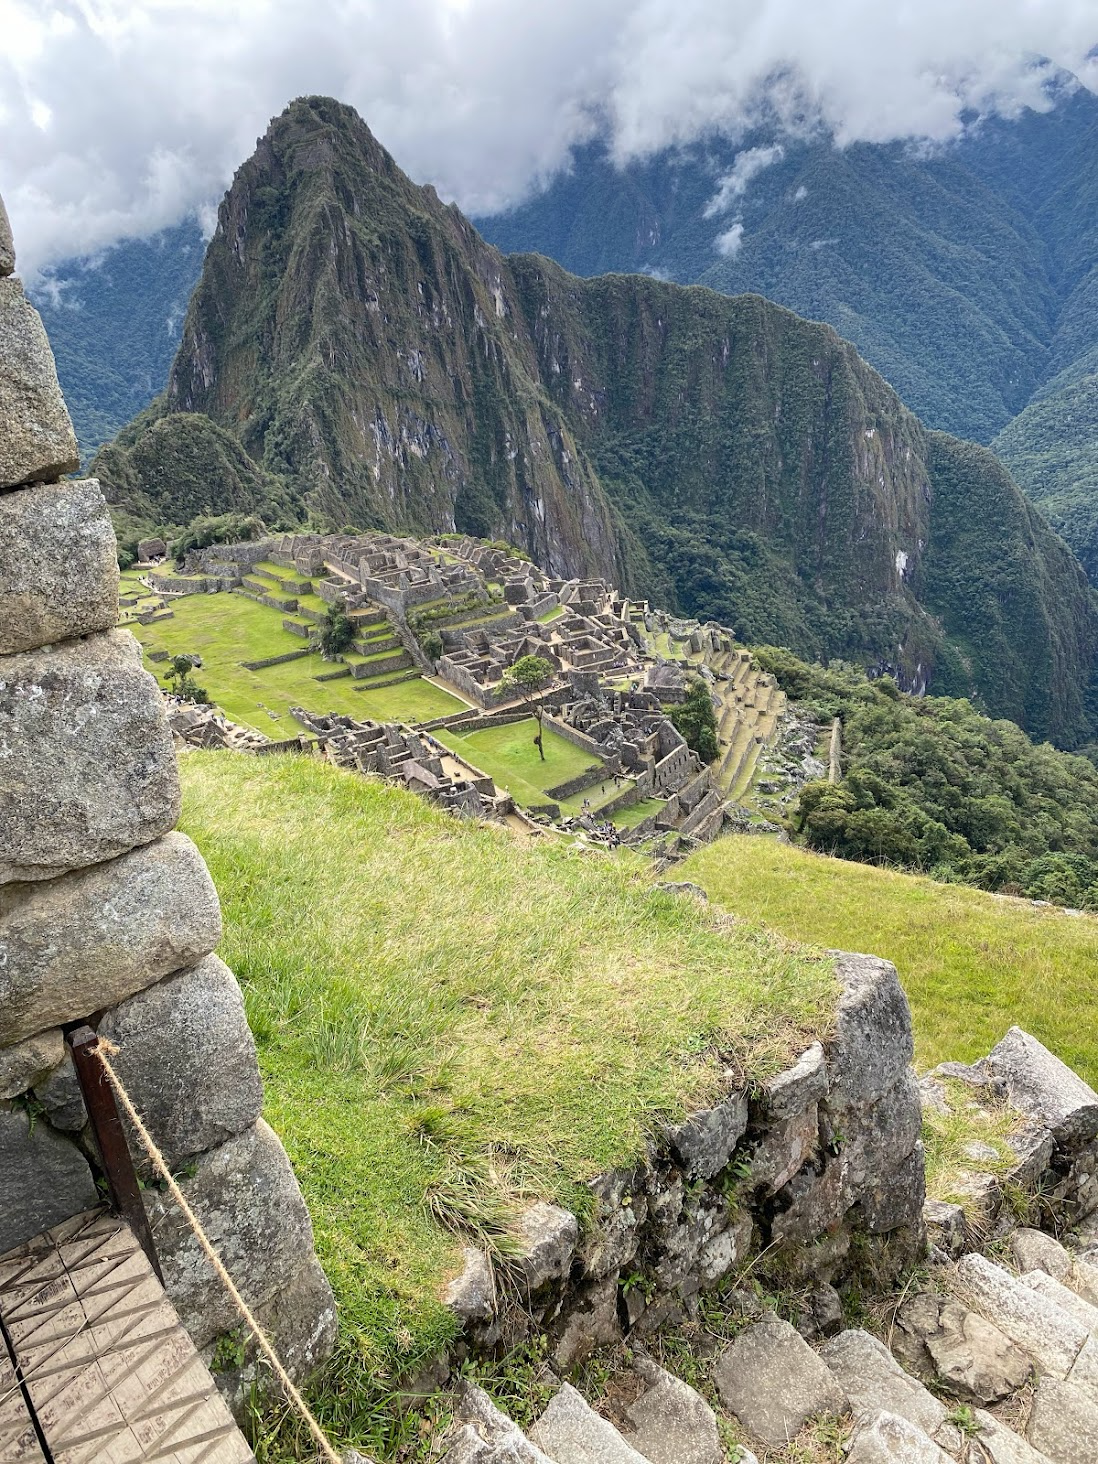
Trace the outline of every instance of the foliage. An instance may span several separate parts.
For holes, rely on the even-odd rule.
[[[192,655],[178,654],[171,659],[168,670],[164,677],[173,694],[183,700],[201,704],[209,704],[209,697],[205,689],[199,686],[190,674],[198,663],[198,658]]]
[[[810,783],[802,790],[791,824],[810,847],[845,858],[925,870],[936,877],[1083,907],[1098,907],[1098,770],[1089,759],[1033,743],[1015,724],[987,719],[965,700],[902,695],[888,678],[873,681],[849,665],[810,666],[782,650],[763,647],[754,654],[762,668],[772,673],[791,699],[805,706],[822,721],[842,718],[843,776],[841,784]]]
[[[349,648],[354,638],[354,625],[347,615],[345,599],[341,597],[328,605],[320,634],[320,647],[325,660],[334,660]]]
[[[1098,921],[1093,917],[997,896],[970,887],[828,857],[771,838],[728,836],[694,853],[680,866],[676,878],[697,882],[715,903],[742,919],[758,921],[790,938],[833,949],[871,952],[895,963],[912,1009],[918,1066],[927,1068],[948,1060],[970,1062],[987,1053],[1015,1023],[1034,1035],[1093,1085],[1098,1083]]]
[[[196,751],[183,760],[184,810],[181,826],[198,844],[222,893],[225,930],[221,951],[241,980],[264,1079],[266,1116],[286,1145],[310,1211],[320,1258],[336,1291],[344,1340],[330,1385],[339,1390],[338,1444],[362,1442],[378,1424],[376,1407],[400,1377],[433,1359],[452,1337],[454,1318],[438,1299],[441,1286],[460,1266],[462,1239],[440,1221],[429,1197],[471,1183],[478,1210],[540,1196],[590,1213],[590,1177],[637,1161],[655,1127],[713,1100],[730,1065],[751,1081],[765,1080],[832,1023],[837,990],[830,963],[751,926],[714,921],[703,905],[653,888],[649,868],[637,857],[595,860],[556,841],[518,842],[507,832],[448,817],[406,792],[308,758],[267,759]]]
[[[180,568],[188,553],[219,544],[228,544],[252,541],[261,537],[266,533],[266,526],[259,518],[231,512],[215,516],[195,517],[187,528],[171,545],[171,553]]]
[[[719,754],[716,719],[711,697],[706,683],[700,678],[693,678],[684,702],[667,708],[672,723],[685,739],[689,747],[707,764],[713,762]]]

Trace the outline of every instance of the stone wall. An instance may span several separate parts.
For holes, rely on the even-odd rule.
[[[473,1247],[465,1251],[465,1271],[450,1284],[444,1298],[464,1325],[460,1350],[504,1351],[532,1327],[548,1332],[552,1361],[566,1367],[626,1333],[638,1339],[697,1315],[701,1293],[752,1262],[760,1275],[769,1270],[785,1284],[805,1285],[825,1308],[839,1307],[832,1285],[857,1277],[875,1288],[889,1286],[924,1251],[924,1180],[919,1089],[910,1066],[913,1046],[909,1009],[892,964],[872,957],[841,954],[835,960],[841,991],[833,1034],[809,1047],[790,1068],[755,1090],[730,1084],[726,1097],[650,1142],[646,1159],[634,1169],[603,1174],[591,1183],[595,1220],[581,1232],[575,1216],[553,1205],[537,1204],[523,1218],[524,1252],[499,1288],[485,1257]],[[523,1305],[507,1305],[509,1289]]]
[[[331,1350],[336,1327],[332,1294],[314,1255],[310,1224],[287,1155],[260,1115],[263,1087],[237,981],[213,952],[222,934],[218,897],[199,850],[174,828],[181,807],[178,770],[163,701],[133,636],[116,628],[118,577],[114,531],[97,482],[60,478],[78,466],[78,450],[43,327],[0,249],[0,1176],[0,1253],[99,1201],[97,1152],[64,1040],[65,1029],[88,1021],[117,1045],[116,1067],[171,1166],[188,1174],[183,1187],[246,1298],[271,1329],[292,1371],[303,1375]],[[172,1202],[151,1186],[145,1193],[168,1290],[197,1345],[206,1350],[237,1320]]]

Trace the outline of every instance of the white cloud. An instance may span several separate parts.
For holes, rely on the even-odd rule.
[[[728,230],[717,236],[714,242],[714,246],[717,252],[724,257],[733,257],[740,251],[743,242],[744,228],[742,222],[736,222]]]
[[[704,217],[709,218],[725,213],[744,195],[750,182],[756,175],[784,157],[784,148],[780,145],[750,148],[737,154],[730,171],[720,179],[717,192],[704,208]]]
[[[808,189],[803,185],[799,185],[793,196],[794,201],[797,202],[803,201],[808,195]]]
[[[1098,88],[1098,19],[1093,0],[925,0],[916,5],[882,6],[879,0],[488,0],[236,0],[7,0],[0,0],[0,184],[11,214],[24,271],[59,257],[96,250],[126,234],[148,233],[215,202],[272,117],[294,96],[321,91],[353,104],[406,170],[470,212],[490,212],[517,201],[567,163],[572,145],[605,135],[618,161],[720,133],[734,141],[761,120],[795,132],[828,129],[839,142],[914,137],[945,141],[959,132],[964,111],[1013,113],[1027,103],[1043,107],[1050,66],[1064,67]]]

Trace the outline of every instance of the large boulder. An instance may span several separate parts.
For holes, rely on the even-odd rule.
[[[113,858],[164,833],[175,824],[180,810],[179,778],[172,739],[155,682],[142,668],[140,647],[128,632],[115,632],[10,656],[0,663],[0,883],[41,879]]]
[[[245,1013],[242,995],[234,975],[218,957],[209,954],[202,962],[126,999],[99,1022],[98,1032],[118,1047],[113,1063],[137,1110],[173,1170],[187,1158],[215,1146],[251,1127],[261,1115],[263,1093],[254,1044]],[[135,1138],[131,1136],[131,1151],[142,1157]]]
[[[48,1027],[79,1020],[123,1000],[176,970],[193,965],[215,948],[222,930],[217,893],[199,851],[183,834],[171,833],[108,864],[67,874],[51,881],[0,886],[0,1045],[13,1044]]]
[[[313,1261],[312,1226],[286,1153],[274,1133],[261,1119],[254,1127],[198,1158],[193,1175],[180,1182],[189,1204],[243,1298],[253,1309],[273,1303],[279,1291]],[[146,1188],[144,1198],[168,1293],[198,1348],[239,1325],[239,1315],[186,1220],[169,1193]],[[316,1276],[310,1272],[314,1284],[301,1313],[282,1314],[281,1330],[312,1332],[317,1316]],[[326,1290],[322,1311],[332,1306],[330,1290]],[[282,1310],[272,1305],[272,1315]]]
[[[74,1143],[53,1131],[47,1124],[35,1120],[22,1108],[0,1102],[0,1173],[3,1177],[3,1202],[0,1206],[0,1255],[68,1218],[98,1204],[98,1196],[89,1165]]]
[[[985,1064],[1004,1091],[1010,1102],[1038,1124],[1050,1130],[1057,1144],[1070,1151],[1089,1143],[1098,1135],[1098,1095],[1070,1068],[1028,1033],[1015,1025],[989,1054]]]
[[[0,1049],[0,1100],[14,1098],[32,1088],[64,1059],[64,1046],[60,1028],[50,1028],[11,1046]]]
[[[39,315],[26,299],[20,281],[0,276],[0,490],[58,478],[79,467],[79,453],[73,428],[60,391],[52,353]],[[0,256],[3,252],[3,242],[0,238]]]
[[[774,1448],[782,1447],[793,1438],[809,1418],[817,1414],[843,1412],[847,1399],[831,1371],[789,1323],[774,1317],[747,1328],[719,1358],[714,1370],[714,1380],[721,1399],[753,1437]]]
[[[114,626],[118,617],[118,573],[114,530],[97,480],[85,479],[27,488],[0,496],[0,655],[23,651]]]
[[[910,1010],[893,964],[870,955],[836,952],[836,972],[842,988],[836,1014],[834,1034],[828,1046],[827,1059],[830,1087],[827,1102],[831,1111],[870,1107],[905,1079],[914,1051]]]

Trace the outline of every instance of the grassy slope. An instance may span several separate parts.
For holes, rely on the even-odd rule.
[[[871,952],[894,960],[911,1002],[915,1022],[918,1064],[925,1067],[947,1059],[972,1060],[988,1051],[1014,1022],[1031,1032],[1093,1084],[1098,1082],[1098,921],[921,878],[812,854],[769,839],[730,837],[691,855],[675,876],[700,883],[716,901],[787,936],[829,947]]]
[[[170,602],[175,617],[147,626],[130,626],[148,649],[165,649],[171,654],[200,653],[204,664],[195,677],[230,719],[251,726],[276,739],[295,735],[300,729],[289,715],[289,707],[299,704],[314,712],[337,712],[363,719],[390,720],[424,720],[461,710],[464,704],[421,678],[366,691],[353,690],[357,684],[351,677],[320,684],[313,678],[336,668],[317,655],[252,672],[242,668],[241,661],[263,659],[303,648],[304,642],[282,628],[282,613],[237,594],[195,595]],[[154,675],[163,668],[152,665]]]
[[[379,1382],[393,1366],[428,1356],[446,1338],[448,1317],[434,1299],[458,1252],[439,1216],[477,1211],[489,1228],[505,1220],[512,1192],[551,1196],[583,1209],[583,1180],[634,1157],[661,1115],[682,1113],[718,1092],[724,1066],[763,1076],[827,1027],[836,989],[828,963],[751,926],[719,924],[697,902],[653,890],[645,862],[593,856],[555,844],[532,844],[438,813],[414,796],[309,759],[271,760],[194,752],[183,758],[184,828],[204,851],[223,898],[226,934],[221,949],[243,984],[266,1086],[266,1113],[290,1151],[314,1221],[320,1255],[337,1292],[345,1325]]]
[[[543,734],[544,762],[538,755],[532,740],[537,730],[534,718],[496,728],[486,729],[463,736],[442,729],[434,734],[454,751],[493,777],[499,787],[511,792],[524,805],[545,802],[546,790],[572,779],[596,764],[594,759],[547,726]]]

